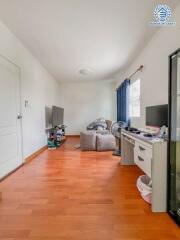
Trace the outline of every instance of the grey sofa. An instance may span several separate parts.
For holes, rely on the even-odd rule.
[[[80,147],[82,151],[108,151],[112,150],[112,151],[116,149],[116,142],[115,138],[112,134],[106,133],[108,134],[102,134],[98,133],[95,131],[86,131],[80,133]]]

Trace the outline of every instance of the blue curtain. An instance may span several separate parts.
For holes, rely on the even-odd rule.
[[[126,79],[119,87],[117,90],[117,121],[121,121],[127,123],[129,126],[130,124],[129,105],[130,89],[130,80],[128,79]]]

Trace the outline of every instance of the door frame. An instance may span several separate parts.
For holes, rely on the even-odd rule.
[[[167,166],[168,164],[167,185],[168,189],[167,194],[167,207],[168,213],[175,221],[175,222],[179,224],[179,220],[180,218],[177,214],[172,211],[171,210],[170,204],[171,192],[171,184],[170,180],[171,166],[171,161],[170,163],[171,157],[171,135],[172,119],[171,115],[172,105],[172,65],[171,65],[173,57],[176,57],[180,52],[180,48],[179,48],[168,56],[168,78],[169,78],[168,83],[168,102],[169,106],[168,111],[168,146],[167,151],[168,161]]]

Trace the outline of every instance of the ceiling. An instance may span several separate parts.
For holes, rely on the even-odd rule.
[[[153,19],[153,11],[156,5],[160,1],[152,0],[58,0],[0,0],[0,18],[15,34],[32,53],[47,69],[58,81],[62,82],[107,80],[112,79],[116,73],[125,69],[128,65],[158,28],[149,26],[149,22]],[[161,3],[165,3],[174,9],[180,0],[161,0]],[[83,70],[84,74],[80,74],[78,70]]]

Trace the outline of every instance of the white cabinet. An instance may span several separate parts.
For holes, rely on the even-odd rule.
[[[152,149],[149,145],[148,147],[144,145],[144,144],[139,141],[135,141],[134,154],[134,161],[141,169],[147,175],[151,178],[151,170],[152,154]]]
[[[121,165],[132,165],[136,164],[143,172],[151,178],[152,182],[152,212],[167,212],[167,142],[162,140],[150,139],[143,137],[143,135],[138,135],[122,130],[121,139]]]

